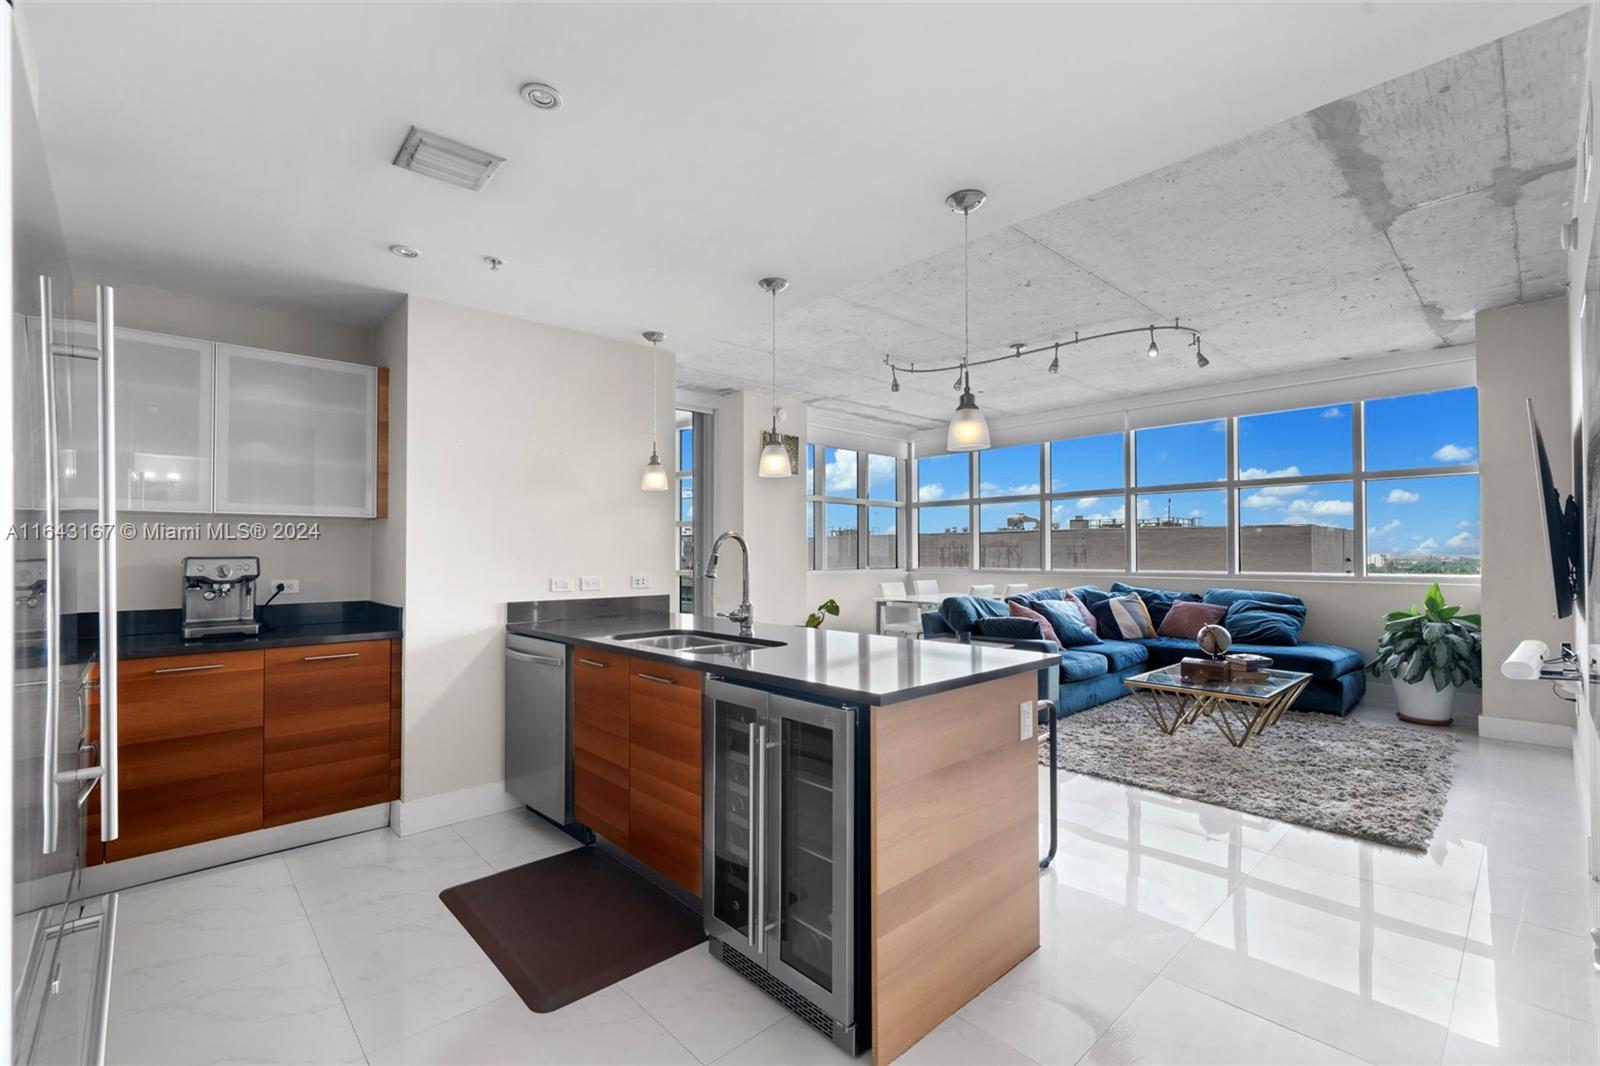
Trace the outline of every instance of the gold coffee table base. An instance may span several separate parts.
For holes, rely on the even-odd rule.
[[[1231,746],[1239,748],[1279,720],[1309,683],[1310,675],[1275,672],[1273,683],[1260,685],[1260,693],[1241,691],[1245,686],[1230,684],[1209,687],[1200,682],[1189,682],[1175,676],[1165,676],[1176,667],[1127,679],[1126,685],[1138,698],[1147,715],[1162,733],[1169,736],[1203,716],[1211,720]]]

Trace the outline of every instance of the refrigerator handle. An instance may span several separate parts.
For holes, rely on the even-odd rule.
[[[102,774],[100,784],[101,841],[110,843],[119,837],[118,655],[117,566],[117,505],[115,336],[114,288],[97,285],[97,340],[99,348],[99,414],[98,451],[99,464],[98,513],[100,528],[99,616],[100,688],[99,741]]]
[[[56,533],[60,522],[58,457],[59,453],[55,403],[55,364],[52,341],[52,309],[53,287],[50,277],[41,275],[39,279],[40,319],[40,352],[42,376],[45,453],[44,484],[47,532],[44,538],[46,561],[46,663],[42,790],[42,854],[50,855],[59,848],[60,790],[57,780],[60,728],[60,667],[61,645],[60,556]]]
[[[767,846],[766,773],[765,762],[767,727],[764,721],[752,728],[752,751],[750,764],[752,809],[751,820],[753,842],[750,854],[752,876],[749,880],[752,905],[750,923],[753,950],[764,956],[766,949]]]

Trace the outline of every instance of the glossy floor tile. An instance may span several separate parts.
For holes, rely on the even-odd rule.
[[[1568,754],[1458,735],[1457,774],[1443,823],[1426,853],[1405,852],[1063,771],[1057,862],[1040,877],[1041,948],[908,1051],[902,1063],[1596,1063],[1597,987],[1589,934],[1600,889],[1583,871],[1581,829]],[[698,946],[550,1015],[530,1012],[437,899],[440,889],[563,851],[575,842],[526,812],[512,811],[405,838],[377,830],[125,892],[115,974],[110,1060],[131,1063],[228,1062],[846,1064],[849,1057]],[[77,1054],[65,1041],[44,1050],[44,1061],[71,1061]]]

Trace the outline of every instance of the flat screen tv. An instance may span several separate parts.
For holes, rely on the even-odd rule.
[[[1584,602],[1584,585],[1581,540],[1581,505],[1572,495],[1567,496],[1564,504],[1554,483],[1548,456],[1535,414],[1532,398],[1526,402],[1536,468],[1538,505],[1545,527],[1545,541],[1552,572],[1557,618],[1570,616],[1575,601],[1581,608]]]

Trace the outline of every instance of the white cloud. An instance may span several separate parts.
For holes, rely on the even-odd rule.
[[[919,501],[932,501],[944,498],[945,490],[941,483],[929,483],[919,487],[918,494]]]
[[[1317,515],[1321,516],[1330,515],[1349,515],[1353,513],[1353,504],[1350,500],[1332,499],[1311,500],[1305,499],[1298,499],[1291,502],[1290,509],[1292,513]]]
[[[1446,443],[1432,453],[1432,458],[1438,461],[1445,462],[1459,463],[1471,461],[1476,454],[1475,449],[1450,443]]]
[[[1428,537],[1417,543],[1415,550],[1420,553],[1435,551],[1437,548],[1437,543],[1434,538]]]
[[[1336,419],[1344,417],[1344,410],[1340,407],[1329,407],[1322,411],[1320,417],[1324,419]]]
[[[1250,467],[1242,469],[1239,477],[1244,480],[1300,476],[1301,472],[1297,465],[1291,465],[1280,469],[1272,470],[1259,467]]]
[[[1390,504],[1410,504],[1418,502],[1421,498],[1420,494],[1396,488],[1390,491],[1386,498],[1386,502]]]
[[[1006,486],[990,481],[982,481],[980,485],[980,495],[988,496],[1037,495],[1041,487],[1036,483]]]
[[[1256,492],[1243,498],[1241,502],[1242,506],[1248,509],[1282,509],[1285,505],[1285,501],[1280,496],[1272,495],[1262,492]]]
[[[1469,520],[1460,520],[1457,524],[1457,528],[1463,530],[1470,530],[1476,524]]]
[[[857,452],[849,450],[840,450],[835,453],[835,460],[826,463],[825,474],[826,492],[831,495],[856,496],[858,491],[857,470]]]
[[[1464,531],[1456,534],[1445,541],[1446,547],[1458,550],[1473,549],[1478,546],[1477,538],[1469,532]]]
[[[1369,534],[1374,537],[1381,537],[1393,532],[1400,527],[1402,523],[1399,519],[1393,519],[1379,526],[1369,527]]]

